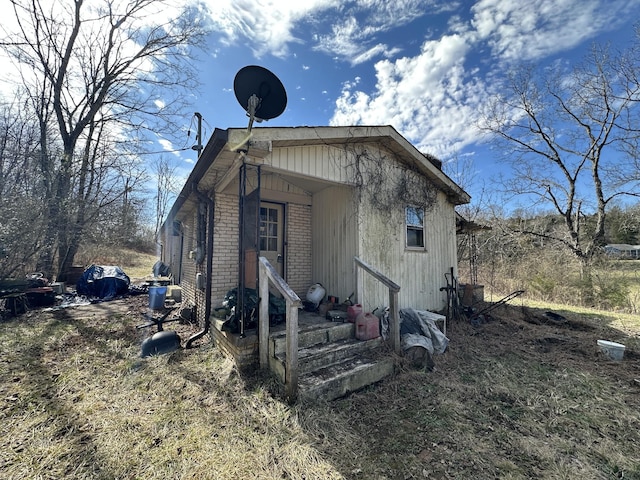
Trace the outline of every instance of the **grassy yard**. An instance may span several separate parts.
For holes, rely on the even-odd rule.
[[[142,331],[135,329],[147,298],[134,297],[84,307],[50,312],[36,310],[0,323],[0,479],[437,479],[456,478],[640,479],[640,336],[640,320],[605,313],[553,308],[566,318],[564,322],[549,322],[541,309],[519,303],[498,308],[486,322],[475,327],[465,320],[450,324],[451,345],[446,353],[435,358],[436,371],[414,370],[398,359],[398,374],[380,384],[335,402],[289,405],[281,400],[281,388],[269,375],[256,371],[240,372],[206,340],[196,348],[157,357],[139,358]],[[627,346],[623,362],[611,362],[595,347],[598,338],[619,341]]]
[[[612,262],[612,268],[598,272],[600,279],[608,277],[618,280],[626,291],[629,305],[629,310],[639,314],[640,312],[640,260],[620,260],[616,262]]]

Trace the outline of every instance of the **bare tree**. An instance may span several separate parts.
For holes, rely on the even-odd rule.
[[[176,2],[160,0],[100,0],[89,2],[82,0],[51,2],[40,0],[10,0],[18,27],[12,32],[4,28],[6,37],[0,46],[13,58],[21,73],[20,79],[40,126],[40,147],[49,223],[45,230],[45,243],[52,248],[43,250],[40,267],[49,273],[57,269],[62,278],[73,263],[86,223],[95,217],[95,209],[109,204],[126,195],[132,187],[130,177],[120,175],[124,164],[132,164],[130,153],[136,153],[146,132],[178,131],[172,123],[181,109],[185,90],[196,87],[195,72],[188,52],[205,38],[197,10],[186,8],[176,9]]]
[[[530,199],[529,210],[552,209],[562,220],[563,229],[531,228],[528,222],[521,222],[519,231],[562,244],[581,262],[584,276],[588,277],[590,261],[605,241],[605,223],[608,207],[618,198],[640,197],[640,179],[637,172],[637,161],[629,147],[637,143],[639,131],[631,126],[640,125],[640,93],[638,57],[624,54],[612,55],[608,48],[594,46],[584,63],[568,71],[559,63],[540,71],[524,68],[512,75],[502,94],[495,97],[483,117],[481,127],[494,136],[511,169],[512,175],[504,179],[507,193]]]
[[[43,247],[42,238],[39,233],[44,225],[45,218],[40,203],[42,185],[39,174],[39,136],[37,123],[25,115],[24,110],[17,100],[0,104],[0,278],[7,277],[17,274],[25,274],[33,270],[33,260]]]
[[[164,157],[160,157],[153,165],[153,168],[156,179],[157,189],[155,197],[155,216],[154,237],[157,237],[163,221],[167,215],[169,206],[172,200],[175,200],[175,196],[178,192],[179,188],[176,176],[176,168],[171,166]]]

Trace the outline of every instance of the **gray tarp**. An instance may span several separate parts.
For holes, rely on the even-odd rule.
[[[400,324],[401,344],[404,351],[412,347],[419,346],[424,348],[432,355],[435,353],[441,354],[445,352],[450,340],[444,334],[436,325],[434,320],[428,317],[426,312],[410,308],[400,309]]]

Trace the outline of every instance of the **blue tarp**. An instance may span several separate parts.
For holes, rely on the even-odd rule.
[[[76,290],[79,295],[84,295],[90,297],[96,297],[102,299],[109,299],[128,293],[130,282],[129,278],[119,266],[106,266],[90,265],[83,273],[76,285]]]

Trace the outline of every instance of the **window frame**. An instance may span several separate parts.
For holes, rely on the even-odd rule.
[[[406,205],[404,211],[405,237],[405,249],[413,251],[426,251],[425,230],[425,211],[424,207],[413,205]],[[411,230],[421,232],[422,245],[409,245],[409,239],[410,237],[409,232]],[[413,223],[409,223],[410,214],[409,209],[413,210],[412,216],[421,220],[421,224]],[[421,215],[417,213],[421,211]]]

